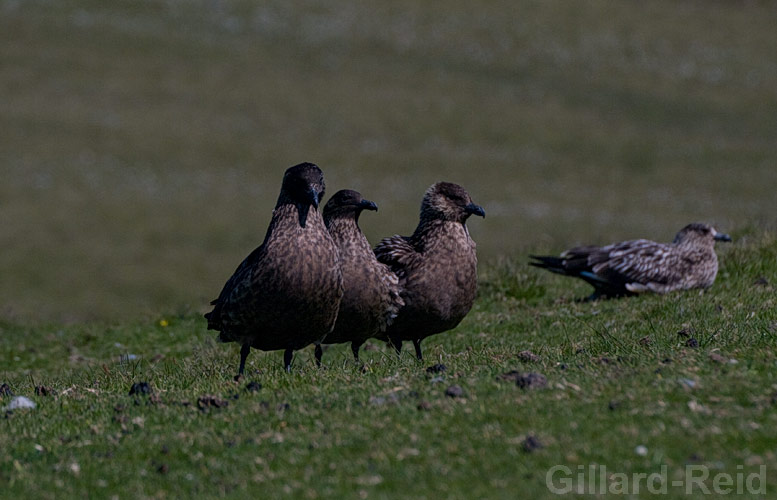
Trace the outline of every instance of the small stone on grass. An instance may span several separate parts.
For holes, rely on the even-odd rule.
[[[212,395],[205,395],[198,398],[197,405],[200,410],[205,410],[211,408],[222,408],[228,406],[229,402]]]
[[[450,385],[445,391],[445,395],[452,398],[460,398],[464,396],[464,392],[461,386],[457,385]]]
[[[56,395],[56,391],[49,387],[44,386],[40,385],[42,386],[36,386],[34,390],[35,390],[35,394],[38,396],[49,396]]]
[[[517,356],[520,361],[527,363],[535,363],[540,361],[540,357],[532,352],[528,350],[520,351]]]
[[[522,373],[517,377],[516,382],[517,386],[523,389],[539,389],[543,388],[547,386],[547,378],[543,375],[539,373],[533,372],[527,373]]]
[[[33,409],[36,407],[36,403],[28,398],[23,396],[15,396],[10,402],[7,406],[3,408],[6,411],[10,411],[20,409]]]
[[[426,368],[426,372],[431,374],[435,374],[443,372],[447,369],[445,365],[443,364],[436,364]]]
[[[132,385],[129,392],[129,395],[152,394],[153,390],[148,382],[137,382]]]
[[[258,392],[262,387],[261,383],[255,381],[254,381],[247,383],[244,389],[247,392]]]
[[[533,435],[527,435],[521,446],[524,452],[529,453],[539,449],[543,448],[543,444]]]

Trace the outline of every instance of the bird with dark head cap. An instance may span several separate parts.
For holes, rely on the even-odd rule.
[[[400,278],[401,294],[405,304],[392,324],[379,338],[389,341],[400,354],[403,340],[409,340],[413,342],[418,360],[422,359],[421,340],[431,335],[449,330],[457,326],[470,310],[474,302],[477,288],[477,269],[476,246],[465,223],[471,215],[485,217],[484,209],[473,202],[469,194],[462,186],[448,182],[438,182],[427,190],[422,200],[419,224],[411,236],[394,236],[383,239],[374,250],[379,261],[389,266]]]
[[[570,249],[558,256],[531,256],[534,261],[529,264],[559,274],[581,278],[594,287],[594,293],[587,299],[594,300],[603,297],[615,297],[633,295],[644,292],[667,293],[671,291],[710,287],[715,281],[718,270],[718,259],[714,248],[717,241],[730,242],[731,238],[726,234],[718,232],[713,226],[701,223],[690,223],[677,233],[672,243],[666,244],[644,239],[631,240],[604,246],[583,246]]]
[[[360,346],[368,339],[384,332],[394,319],[403,304],[398,278],[387,266],[378,262],[369,243],[359,227],[359,218],[363,210],[377,211],[377,206],[374,202],[364,199],[359,192],[351,190],[341,190],[333,195],[323,209],[324,221],[339,251],[344,288],[344,292],[335,326],[332,332],[325,337],[324,343],[331,344],[350,342],[354,358],[358,363]],[[316,345],[316,358],[320,363],[322,352],[321,345]]]
[[[224,286],[218,298],[212,302],[213,310],[205,315],[209,329],[220,331],[219,340],[226,342],[236,342],[241,345],[239,375],[243,374],[246,360],[251,347],[262,350],[284,350],[284,367],[290,371],[293,352],[312,343],[319,343],[333,329],[343,291],[338,251],[317,208],[326,191],[323,176],[319,167],[311,163],[302,163],[286,170],[277,203],[263,243],[242,262]]]

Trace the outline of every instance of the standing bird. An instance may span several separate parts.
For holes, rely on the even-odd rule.
[[[422,201],[419,223],[413,235],[408,237],[397,235],[383,239],[374,250],[378,260],[391,268],[399,277],[404,305],[394,322],[380,338],[389,341],[400,354],[402,340],[412,340],[417,358],[422,361],[421,340],[431,335],[449,330],[457,326],[470,310],[475,299],[477,286],[477,268],[476,247],[465,224],[470,215],[486,216],[483,208],[473,203],[470,196],[462,186],[448,182],[437,182],[427,190]]]
[[[352,190],[341,190],[334,194],[324,207],[323,214],[324,221],[339,251],[344,290],[343,296],[334,330],[326,336],[324,343],[329,344],[351,342],[351,347],[355,360],[359,362],[359,348],[368,339],[384,331],[393,320],[404,303],[400,295],[399,279],[387,266],[378,262],[369,243],[357,224],[363,209],[377,211],[377,204],[362,198],[361,194]],[[322,350],[320,345],[315,346],[316,361],[320,364]]]
[[[243,374],[246,360],[251,347],[263,350],[284,350],[284,367],[290,371],[293,352],[312,343],[318,343],[333,329],[343,291],[338,251],[317,208],[325,190],[323,175],[319,167],[311,163],[302,163],[286,170],[277,203],[263,243],[243,261],[225,285],[218,298],[212,302],[214,309],[205,315],[209,329],[220,331],[219,339],[223,342],[236,342],[241,345],[239,375]]]
[[[560,257],[550,256],[530,256],[536,261],[529,264],[563,275],[581,278],[593,286],[595,291],[587,300],[595,300],[601,297],[614,297],[649,292],[664,293],[695,288],[708,288],[714,283],[718,269],[718,260],[714,248],[715,241],[731,242],[730,236],[718,232],[710,225],[699,223],[691,223],[678,232],[672,243],[667,244],[641,239],[612,244],[603,247],[593,246],[576,247],[562,253]]]

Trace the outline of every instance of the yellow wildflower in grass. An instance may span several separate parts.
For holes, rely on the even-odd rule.
[[[165,327],[169,326],[169,322],[165,319],[161,319],[159,322],[159,324],[161,327]]]

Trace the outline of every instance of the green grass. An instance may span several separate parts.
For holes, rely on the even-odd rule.
[[[347,346],[336,346],[325,351],[325,369],[316,369],[311,348],[297,353],[292,374],[283,373],[280,353],[251,352],[244,382],[233,382],[238,356],[236,345],[218,344],[197,313],[189,312],[116,325],[26,326],[5,322],[0,333],[0,379],[37,402],[37,409],[7,413],[0,421],[0,479],[5,497],[46,498],[74,496],[169,498],[183,496],[350,498],[477,498],[552,497],[545,486],[545,473],[556,464],[577,471],[578,465],[605,464],[611,472],[656,472],[666,464],[669,480],[682,479],[685,464],[694,463],[732,474],[767,467],[767,493],[777,489],[775,419],[777,310],[773,285],[777,282],[777,239],[772,233],[740,233],[735,244],[720,249],[722,268],[711,290],[587,303],[575,300],[588,294],[587,285],[527,267],[524,255],[485,265],[479,297],[472,312],[456,330],[425,340],[426,361],[420,365],[407,350],[399,360],[381,344],[362,352],[367,368],[362,372],[352,364]],[[542,372],[549,381],[545,389],[524,390],[497,377],[511,370]],[[154,397],[127,395],[132,382],[149,381]],[[229,403],[222,408],[199,408],[198,400],[207,395]],[[535,436],[543,447],[527,453],[522,444],[528,435]],[[441,361],[448,369],[440,375],[426,374],[425,367]],[[463,388],[463,398],[448,398],[444,392],[453,383]],[[528,349],[541,358],[536,362],[521,361],[517,353]],[[56,396],[34,396],[38,384],[55,389]],[[263,384],[259,392],[244,391],[249,380]],[[681,497],[682,489],[669,488],[670,497]],[[643,457],[634,451],[640,444],[649,450]],[[699,342],[695,349],[686,345],[691,336]]]
[[[777,249],[774,195],[777,158],[777,11],[771,2],[449,1],[443,6],[414,1],[80,0],[0,0],[0,381],[39,403],[35,410],[0,415],[0,497],[388,497],[445,498],[546,497],[545,472],[554,465],[605,464],[613,472],[653,472],[665,464],[673,481],[689,462],[736,474],[738,465],[767,467],[769,494],[777,488],[774,428]],[[280,353],[251,353],[247,380],[236,385],[237,347],[217,344],[200,316],[239,261],[261,242],[285,167],[310,160],[323,167],[330,194],[340,188],[355,188],[381,207],[360,221],[369,240],[413,230],[423,190],[438,179],[462,183],[489,215],[469,225],[481,258],[480,298],[457,330],[426,340],[423,366],[406,354],[400,361],[380,344],[364,352],[366,373],[353,366],[345,345],[326,351],[327,370],[315,369],[311,351],[298,352],[292,375],[282,373]],[[666,241],[691,220],[709,222],[736,238],[733,246],[720,248],[722,270],[710,291],[592,303],[576,302],[589,293],[587,286],[527,267],[529,252],[558,252],[573,245],[643,237]],[[549,388],[525,391],[496,377],[511,370],[542,372]],[[153,398],[128,396],[129,387],[140,380],[152,383]],[[448,366],[438,382],[423,369],[438,361]],[[198,408],[204,395],[229,402],[223,408]],[[466,397],[452,400],[443,393],[451,384],[461,385]],[[521,444],[531,434],[544,446],[528,453]],[[523,363],[517,355],[529,349],[541,360]],[[55,396],[35,396],[39,384],[57,390]],[[261,382],[261,392],[244,392],[247,381]]]

